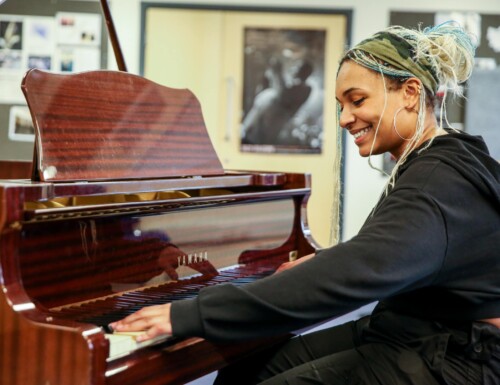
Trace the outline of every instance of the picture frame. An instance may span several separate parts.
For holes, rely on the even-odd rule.
[[[245,27],[243,53],[244,57],[241,135],[241,152],[321,153],[322,149],[324,105],[325,54],[327,34],[324,28],[279,28]]]
[[[31,115],[28,106],[11,106],[9,116],[9,121],[8,138],[13,141],[34,142],[35,136],[35,130],[32,121]]]

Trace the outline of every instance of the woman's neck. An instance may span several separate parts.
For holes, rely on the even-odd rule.
[[[434,138],[434,137],[446,134],[445,130],[441,128],[438,128],[438,123],[434,114],[427,110],[426,118],[424,124],[424,128],[422,136],[418,142],[417,147],[423,143]]]

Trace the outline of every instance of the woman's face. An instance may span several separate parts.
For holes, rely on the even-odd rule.
[[[340,119],[340,126],[346,129],[354,138],[354,142],[358,146],[360,155],[364,157],[369,156],[374,139],[373,154],[381,154],[389,151],[394,157],[399,158],[408,142],[400,137],[397,132],[404,138],[410,138],[414,133],[416,113],[413,117],[404,107],[403,89],[395,90],[390,90],[387,81],[387,104],[384,113],[384,106],[385,94],[382,76],[377,73],[351,61],[345,61],[339,71],[336,83],[336,98],[340,105],[341,110]],[[396,113],[397,133],[394,129],[394,117]],[[375,138],[375,132],[380,120],[380,126]]]

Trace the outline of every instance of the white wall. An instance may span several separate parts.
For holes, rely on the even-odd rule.
[[[425,0],[415,1],[391,0],[249,0],[221,0],[216,2],[207,0],[186,0],[186,3],[228,6],[243,6],[297,8],[316,8],[349,9],[353,10],[351,41],[355,43],[388,25],[390,11],[411,11],[424,12],[447,11],[471,11],[496,14],[500,13],[500,0],[439,0]],[[359,157],[356,147],[348,137],[345,158],[346,166],[345,170],[344,223],[344,239],[348,239],[357,233],[364,220],[379,196],[385,183],[385,178],[377,171],[372,170],[368,165],[366,159]],[[112,0],[111,10],[129,73],[139,73],[140,59],[140,36],[141,0]],[[183,1],[150,0],[146,2],[171,3],[179,3]],[[110,67],[114,69],[114,56],[109,57]],[[378,166],[381,162],[380,158],[376,158],[372,162]]]

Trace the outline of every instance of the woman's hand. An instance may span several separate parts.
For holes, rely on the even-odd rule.
[[[274,274],[287,270],[296,266],[312,258],[316,254],[310,254],[308,255],[300,258],[295,260],[295,261],[286,262],[279,266],[275,273]]]
[[[119,321],[110,324],[114,331],[119,332],[131,332],[144,331],[145,333],[137,336],[136,340],[139,342],[151,339],[161,335],[172,336],[172,327],[170,317],[170,311],[171,305],[169,302],[168,304],[145,307]]]

